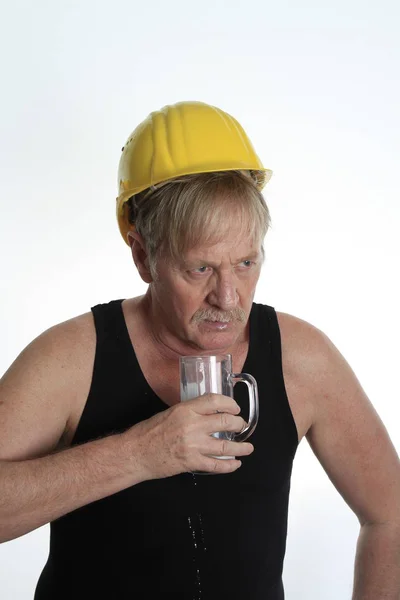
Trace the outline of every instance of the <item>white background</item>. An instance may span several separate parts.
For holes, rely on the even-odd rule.
[[[17,0],[2,7],[0,22],[1,92],[0,129],[1,251],[0,372],[4,372],[26,344],[51,325],[84,312],[96,303],[142,294],[145,290],[116,227],[115,210],[117,167],[121,148],[132,129],[152,111],[183,99],[209,102],[234,115],[247,131],[265,165],[275,172],[265,191],[274,224],[266,240],[267,258],[255,300],[301,317],[322,329],[347,358],[389,431],[396,448],[400,449],[398,371],[400,334],[398,273],[399,253],[400,66],[399,5],[395,0],[372,3],[353,0],[290,2],[185,1],[151,2],[87,0]],[[358,523],[303,440],[295,461],[289,519],[289,531],[284,577],[288,600],[350,600]],[[47,526],[0,547],[0,596],[3,600],[30,599],[48,551]]]

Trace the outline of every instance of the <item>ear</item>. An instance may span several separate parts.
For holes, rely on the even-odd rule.
[[[127,235],[128,235],[128,241],[130,246],[133,259],[140,275],[143,281],[147,283],[152,283],[153,279],[150,272],[148,256],[145,243],[141,235],[135,231],[129,231]]]

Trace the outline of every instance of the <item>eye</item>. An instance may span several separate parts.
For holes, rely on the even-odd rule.
[[[249,260],[243,260],[241,264],[245,265],[245,267],[249,268],[254,264],[256,264],[253,261]]]
[[[205,270],[209,267],[203,266],[192,270],[192,272],[198,273],[202,274],[206,272]]]

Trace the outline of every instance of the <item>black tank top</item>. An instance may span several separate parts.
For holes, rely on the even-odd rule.
[[[284,600],[282,573],[286,542],[289,488],[293,460],[298,444],[297,433],[285,390],[282,371],[280,332],[275,311],[272,307],[253,303],[250,318],[250,344],[243,371],[252,374],[258,382],[260,407],[259,423],[251,438],[255,449],[252,455],[243,458],[241,467],[235,473],[222,475],[196,475],[186,473],[168,478],[146,481],[77,509],[51,523],[50,552],[36,589],[35,600],[160,600],[164,598],[178,600]],[[141,371],[130,340],[120,300],[92,307],[97,335],[96,353],[90,393],[73,441],[75,445],[123,430],[168,408],[149,386]],[[247,416],[247,387],[236,384],[235,398],[242,408],[242,416]]]

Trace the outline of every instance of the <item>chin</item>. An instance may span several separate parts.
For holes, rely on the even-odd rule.
[[[204,327],[200,326],[193,337],[193,341],[198,345],[198,347],[205,351],[217,351],[222,352],[234,345],[238,338],[239,334],[238,328],[232,325],[226,330],[212,330],[206,326]]]

